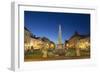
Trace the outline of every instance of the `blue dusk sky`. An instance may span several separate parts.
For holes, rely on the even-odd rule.
[[[84,35],[86,34],[90,34],[90,14],[73,13],[60,13],[56,12],[58,13],[54,12],[44,12],[28,11],[24,11],[24,26],[30,30],[33,34],[34,35],[36,35],[38,37],[46,37],[50,39],[52,41],[56,43],[58,42],[58,33],[59,25],[61,25],[62,33],[62,40],[64,44],[65,40],[68,40],[75,32],[76,31],[80,34]]]

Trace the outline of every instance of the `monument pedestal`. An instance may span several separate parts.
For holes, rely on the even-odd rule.
[[[56,49],[56,53],[60,56],[64,56],[65,55],[65,51],[64,46],[63,44],[57,44]]]
[[[63,44],[57,44],[57,47],[55,48],[59,49],[63,49],[63,47],[64,49]]]

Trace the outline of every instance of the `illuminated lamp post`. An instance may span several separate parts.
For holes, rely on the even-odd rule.
[[[44,42],[42,51],[43,55],[42,56],[43,58],[47,58],[47,52],[48,54],[47,49],[49,48],[49,44],[46,42]]]
[[[80,56],[80,42],[78,40],[77,43],[75,47],[76,49],[76,55],[79,56]]]

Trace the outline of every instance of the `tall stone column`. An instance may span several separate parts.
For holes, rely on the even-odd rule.
[[[62,36],[61,25],[59,25],[59,29],[58,36],[58,44],[62,44]]]

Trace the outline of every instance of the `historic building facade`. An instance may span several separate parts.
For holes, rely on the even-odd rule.
[[[65,46],[67,49],[76,48],[80,48],[82,50],[87,50],[85,49],[89,50],[90,48],[90,36],[88,35],[81,35],[77,32],[74,33],[74,34],[69,40],[65,41]]]
[[[24,28],[24,50],[27,50],[25,51],[33,49],[35,50],[36,49],[45,49],[43,48],[50,49],[55,49],[55,43],[49,40],[48,38],[44,37],[37,37],[30,32],[27,28]]]

